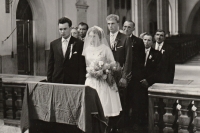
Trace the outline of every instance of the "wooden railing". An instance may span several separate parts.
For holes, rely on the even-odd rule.
[[[175,59],[176,63],[183,63],[187,61],[192,57],[199,53],[200,49],[200,36],[182,35],[184,36],[179,36],[167,38],[165,42],[166,44],[171,45],[174,49],[175,55]]]
[[[20,122],[22,106],[22,103],[24,94],[24,90],[26,86],[26,83],[30,81],[40,81],[45,79],[46,77],[39,76],[13,75],[0,74],[0,114],[0,118],[3,118],[5,126],[6,125],[19,126]]]
[[[149,133],[200,133],[200,86],[188,85],[181,85],[161,84],[156,84],[149,88],[148,96],[149,98]]]

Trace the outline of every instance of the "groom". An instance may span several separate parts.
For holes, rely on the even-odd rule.
[[[112,129],[114,126],[114,130],[118,130],[119,128],[123,128],[125,123],[124,118],[124,113],[127,107],[126,108],[125,98],[127,97],[126,90],[130,76],[132,68],[132,54],[131,39],[127,36],[126,35],[119,32],[119,16],[114,14],[110,14],[106,19],[110,33],[107,38],[108,42],[109,43],[114,56],[116,62],[119,62],[121,67],[123,67],[123,68],[122,76],[118,84],[118,88],[123,111],[121,112],[119,117],[118,120],[115,117],[114,125],[113,127],[111,122]],[[110,131],[113,132],[118,132],[116,131]]]
[[[48,82],[58,83],[71,84],[84,84],[86,71],[85,59],[82,55],[83,45],[83,41],[77,39],[70,35],[71,30],[72,22],[71,20],[65,17],[58,19],[58,22],[59,32],[61,36],[62,37],[57,39],[50,43],[50,50],[49,54],[48,67],[47,78]]]

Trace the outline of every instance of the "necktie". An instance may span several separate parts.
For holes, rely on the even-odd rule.
[[[147,59],[149,54],[149,49],[145,49],[146,56],[145,59],[145,65],[143,66],[146,66]]]
[[[114,35],[110,35],[110,39],[111,49],[115,48],[114,47]]]
[[[69,41],[65,40],[64,40],[62,44],[63,56],[65,57],[66,52],[67,48],[67,42]]]

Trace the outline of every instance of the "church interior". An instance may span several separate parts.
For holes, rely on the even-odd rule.
[[[2,78],[0,89],[0,133],[20,133],[20,121],[22,106],[23,93],[26,81],[35,81],[45,79],[47,74],[48,58],[50,50],[50,42],[59,37],[58,24],[57,20],[65,15],[72,20],[72,26],[76,26],[81,22],[85,22],[91,27],[95,25],[100,27],[108,33],[106,20],[106,16],[110,14],[116,14],[120,16],[119,27],[122,30],[123,24],[126,20],[132,20],[135,24],[135,29],[133,34],[138,37],[141,33],[146,32],[154,34],[157,29],[163,29],[166,33],[166,42],[175,49],[175,72],[174,83],[171,85],[168,84],[164,85],[157,84],[149,89],[149,125],[140,132],[145,133],[169,132],[182,132],[186,133],[193,132],[200,133],[200,85],[200,25],[200,0],[111,0],[47,0],[19,0],[1,0],[0,3],[0,54],[0,78]]]

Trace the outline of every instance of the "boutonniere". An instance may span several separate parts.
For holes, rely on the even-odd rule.
[[[70,59],[72,55],[72,51],[75,44],[75,41],[74,43],[70,45],[70,52],[69,59]]]
[[[149,59],[152,59],[152,55],[151,56],[150,54]]]
[[[117,51],[117,48],[116,47],[118,43],[120,40],[119,41],[116,37],[116,40],[114,42],[114,50]]]
[[[166,51],[162,49],[161,52],[162,54]]]

